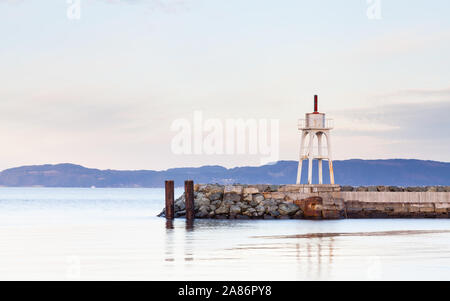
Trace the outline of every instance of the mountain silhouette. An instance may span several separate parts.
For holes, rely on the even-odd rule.
[[[174,180],[176,186],[183,186],[184,180],[191,179],[197,183],[242,184],[295,184],[297,169],[297,161],[280,161],[274,164],[255,167],[238,167],[229,169],[219,166],[206,166],[195,168],[176,168],[163,171],[143,170],[124,171],[120,170],[104,170],[88,168],[79,165],[67,164],[24,166],[5,170],[0,173],[0,185],[14,187],[36,186],[53,187],[164,187],[164,181],[169,179]],[[351,160],[334,161],[335,183],[342,185],[360,186],[377,185],[413,186],[450,185],[450,163],[431,161],[398,159],[382,160],[367,160],[353,159]],[[328,164],[324,161],[324,183],[329,183]],[[305,183],[307,175],[307,164],[303,164],[302,183]],[[314,162],[313,182],[317,184],[317,163]]]

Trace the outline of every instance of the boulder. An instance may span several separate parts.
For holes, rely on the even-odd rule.
[[[301,208],[297,205],[292,203],[283,203],[278,206],[278,210],[281,215],[289,215],[287,216],[293,215]]]
[[[427,192],[437,192],[437,187],[433,186],[427,186],[426,189]]]
[[[399,187],[395,186],[389,186],[388,189],[390,192],[399,192],[403,191],[403,189]]]
[[[230,213],[230,215],[236,215],[241,213],[241,207],[237,205],[232,205],[234,206],[231,206],[229,211]]]
[[[256,207],[258,204],[259,203],[253,200],[252,200],[248,202],[249,206],[254,207]]]
[[[218,207],[219,207],[222,202],[222,200],[216,200],[214,201],[213,202],[212,200],[211,205]]]
[[[224,193],[223,200],[226,201],[239,202],[241,199],[241,194],[237,194],[237,193],[232,192],[230,193]]]
[[[300,209],[293,215],[294,220],[295,219],[303,219],[304,217],[303,211]]]
[[[194,200],[195,207],[196,206],[200,207],[205,206],[209,206],[211,203],[210,199],[209,199],[205,196],[203,194],[199,196]]]
[[[264,201],[265,198],[264,197],[262,194],[256,194],[254,195],[253,196],[253,201],[257,203],[258,204],[259,204],[263,201]]]
[[[242,202],[238,202],[240,203],[235,204],[241,208],[241,211],[244,211],[251,207],[248,203]]]
[[[272,199],[266,199],[259,204],[263,205],[266,209],[267,208],[271,206],[277,206],[278,204],[276,200]]]
[[[228,214],[230,211],[230,206],[229,206],[226,204],[222,204],[220,207],[215,210],[215,214],[217,215],[221,215]]]
[[[209,193],[209,197],[207,194],[207,196],[211,201],[220,200],[223,198],[223,192],[215,192],[210,194]]]
[[[246,187],[248,188],[244,188],[243,191],[244,194],[255,194],[259,193],[259,190],[257,188],[253,187]]]
[[[272,205],[267,207],[266,208],[266,212],[267,214],[271,214],[272,216],[276,216],[279,215],[278,211],[278,206],[276,205]],[[272,214],[272,213],[276,211],[278,214],[276,215]]]
[[[253,185],[253,187],[257,188],[259,192],[266,192],[264,191],[269,190],[269,185],[261,184],[257,185]]]
[[[252,201],[253,199],[252,195],[250,194],[244,194],[243,197],[243,201],[248,202]]]
[[[176,211],[186,210],[185,209],[185,203],[184,194],[183,196],[177,199],[174,204],[175,210]]]
[[[266,208],[262,205],[258,205],[255,209],[258,216],[263,216],[265,212]]]
[[[184,210],[179,211],[175,212],[175,218],[181,217],[186,215],[186,211]]]
[[[388,191],[388,188],[385,186],[377,186],[377,191],[379,192],[383,192]]]
[[[437,192],[445,192],[446,190],[444,186],[438,186],[437,188]]]
[[[226,185],[224,189],[224,194],[230,193],[234,193],[239,195],[242,194],[243,190],[243,186],[239,185]]]
[[[195,215],[195,217],[200,218],[204,218],[208,216],[209,216],[209,206],[202,206]]]
[[[270,185],[269,188],[271,192],[275,192],[279,191],[280,185]]]
[[[157,217],[165,217],[165,213],[166,209],[164,207],[162,211],[161,212],[161,213],[158,214]]]
[[[249,208],[243,212],[243,215],[250,216],[250,217],[257,216],[258,216],[258,215],[257,211],[253,208]]]
[[[207,188],[208,184],[194,184],[194,192],[203,191]]]
[[[278,210],[272,210],[268,212],[272,217],[276,217],[280,216],[280,214]]]
[[[278,200],[284,200],[285,196],[286,196],[285,193],[281,192],[272,192],[271,194],[271,198]]]
[[[341,191],[346,192],[350,192],[354,190],[355,189],[351,186],[343,186],[341,189]]]

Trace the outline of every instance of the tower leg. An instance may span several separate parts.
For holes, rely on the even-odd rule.
[[[315,134],[316,133],[312,132],[310,134],[309,148],[308,155],[309,162],[308,171],[308,184],[312,184],[312,177],[313,151],[313,141]]]
[[[327,132],[327,136],[326,134],[327,140],[328,153],[329,167],[330,179],[330,183],[334,185],[334,175],[332,158],[332,154],[331,149],[332,151],[331,142],[331,138],[329,132]]]
[[[304,144],[306,135],[307,134],[302,132],[301,136],[300,147],[300,153],[298,167],[297,179],[296,183],[299,184],[301,184],[302,165],[302,164],[304,156]]]
[[[319,184],[323,184],[323,180],[322,165],[322,133],[318,133],[317,135],[318,139],[318,157],[319,155],[318,164],[318,170],[319,180]]]
[[[333,186],[335,184],[334,182],[334,178],[333,165],[332,160],[329,160],[329,164],[330,176],[330,182]]]
[[[302,167],[302,163],[303,159],[301,158],[299,159],[298,168],[297,179],[296,184],[301,184],[301,179]]]
[[[320,159],[318,160],[318,164],[319,180],[319,184],[323,184],[322,166],[322,159]]]

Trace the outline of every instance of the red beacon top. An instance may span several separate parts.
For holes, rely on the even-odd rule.
[[[327,114],[323,113],[318,112],[318,96],[314,94],[314,112],[305,114],[305,119],[301,119],[299,123],[299,128],[300,130],[309,129],[316,129],[318,130],[329,129],[333,128],[331,120],[326,119],[325,115]]]
[[[314,112],[312,113],[316,114],[319,114],[318,109],[318,95],[314,95]]]

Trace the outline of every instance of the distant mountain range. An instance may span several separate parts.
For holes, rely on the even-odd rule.
[[[164,181],[169,179],[174,180],[176,186],[183,186],[184,180],[191,179],[198,183],[210,183],[231,184],[235,183],[248,184],[295,184],[297,169],[297,161],[280,161],[274,164],[257,167],[238,167],[229,169],[219,166],[207,166],[195,168],[177,168],[164,171],[141,170],[129,171],[91,169],[82,166],[71,164],[24,166],[5,170],[0,173],[0,186],[20,187],[31,186],[57,187],[164,187]],[[450,163],[431,161],[394,159],[390,160],[354,160],[334,161],[335,183],[343,185],[359,186],[380,185],[413,186],[450,185]],[[328,184],[328,164],[324,163],[324,181]],[[307,164],[303,164],[303,171],[302,182],[305,182],[307,176],[306,172]],[[314,163],[314,182],[317,183],[317,167]]]

